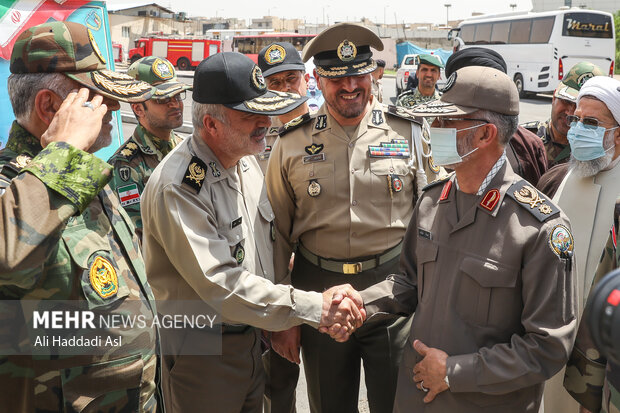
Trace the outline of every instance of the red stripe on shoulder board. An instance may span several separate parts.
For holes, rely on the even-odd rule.
[[[447,181],[444,185],[443,189],[442,190],[441,195],[439,199],[439,201],[443,201],[447,199],[449,195],[452,185],[452,181]]]

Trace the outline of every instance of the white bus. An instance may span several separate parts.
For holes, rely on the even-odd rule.
[[[575,8],[565,8],[555,11],[536,13],[513,13],[491,16],[479,16],[467,19],[449,33],[449,38],[454,40],[455,51],[464,48],[475,46],[485,47],[497,51],[506,61],[508,75],[514,80],[521,98],[531,93],[540,93],[553,91],[565,74],[575,64],[584,60],[598,65],[603,71],[613,77],[615,52],[615,33],[613,16],[609,13]]]

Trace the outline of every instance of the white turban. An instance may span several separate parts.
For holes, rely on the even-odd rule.
[[[580,89],[577,100],[577,105],[582,97],[587,95],[596,97],[605,104],[618,124],[620,124],[620,81],[610,77],[604,76],[595,76],[586,81]]]

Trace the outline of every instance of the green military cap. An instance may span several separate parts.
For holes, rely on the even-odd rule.
[[[302,52],[302,58],[305,63],[313,56],[317,74],[322,77],[335,78],[365,74],[373,72],[377,66],[372,57],[371,46],[379,51],[383,50],[384,46],[381,40],[373,31],[359,24],[345,23],[340,23],[326,29],[306,44]]]
[[[428,54],[421,54],[423,55],[419,55],[419,60],[421,65],[422,63],[434,66],[441,68],[444,68],[444,66],[440,59],[436,56]]]
[[[586,61],[582,61],[573,66],[558,85],[554,93],[554,97],[576,102],[579,91],[584,83],[591,78],[595,76],[604,76],[604,74],[600,68],[592,63]]]
[[[186,90],[191,90],[191,86],[178,81],[176,75],[174,67],[167,59],[154,56],[148,56],[140,59],[131,64],[126,74],[137,80],[141,80],[150,84],[155,88],[152,99],[166,98],[177,94]]]
[[[61,73],[100,94],[115,100],[130,102],[141,102],[147,100],[152,94],[152,88],[149,84],[134,79],[127,75],[107,70],[106,61],[97,45],[92,32],[87,27],[75,22],[56,21],[42,24],[31,27],[22,32],[17,39],[12,50],[10,65],[10,72],[14,74],[41,73]]]

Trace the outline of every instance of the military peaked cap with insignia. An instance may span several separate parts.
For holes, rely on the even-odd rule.
[[[379,51],[383,50],[384,46],[380,38],[371,30],[359,24],[345,23],[339,23],[326,29],[306,44],[303,50],[302,58],[305,63],[313,56],[317,74],[322,77],[335,78],[365,74],[373,72],[377,66],[373,60],[371,47]]]
[[[14,74],[41,73],[61,73],[96,92],[112,99],[127,102],[143,102],[152,96],[152,87],[148,83],[136,80],[128,75],[107,70],[106,61],[99,48],[92,32],[86,26],[73,22],[55,21],[34,26],[27,29],[20,34],[15,43],[11,54],[10,71]]]
[[[297,70],[305,72],[305,66],[297,50],[294,45],[288,42],[275,42],[263,48],[258,54],[258,64],[262,71],[265,77],[285,71]]]
[[[140,80],[148,83],[154,87],[154,92],[153,99],[164,98],[172,96],[186,90],[191,90],[191,86],[178,81],[176,75],[174,67],[167,59],[154,56],[148,56],[137,60],[128,67],[127,74],[136,80]]]
[[[314,118],[308,113],[295,118],[288,122],[280,128],[279,132],[279,136],[282,137],[290,132],[311,121]]]
[[[192,96],[194,101],[205,104],[221,104],[229,108],[239,111],[265,115],[279,115],[290,112],[301,105],[307,98],[294,93],[279,92],[268,90],[261,69],[251,59],[241,53],[233,52],[222,52],[211,56],[202,61],[197,67],[194,75],[193,90]]]

